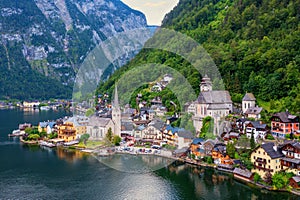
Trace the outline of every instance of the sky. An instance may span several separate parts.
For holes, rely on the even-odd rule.
[[[138,10],[142,12],[146,15],[148,25],[161,25],[161,21],[163,20],[165,14],[172,10],[174,6],[176,6],[179,0],[121,0],[130,7],[136,10]]]

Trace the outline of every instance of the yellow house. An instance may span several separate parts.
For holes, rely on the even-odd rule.
[[[255,172],[257,173],[263,178],[267,172],[269,172],[273,175],[277,172],[281,170],[281,163],[280,161],[283,156],[284,158],[284,156],[280,150],[278,150],[276,145],[272,142],[268,143],[266,143],[254,149],[251,154],[251,162],[253,163],[254,167],[252,170],[253,174]]]
[[[69,118],[66,122],[65,120],[65,124],[72,126],[75,128],[76,132],[77,135],[81,135],[87,133],[87,130],[86,123],[80,119],[76,117],[73,117]]]
[[[61,124],[63,125],[58,125],[57,127],[57,131],[58,137],[59,139],[63,139],[65,141],[63,142],[67,142],[74,141],[76,138],[76,129],[73,125],[69,124]]]
[[[39,122],[38,127],[38,132],[40,133],[44,131],[45,132],[47,132],[47,127],[48,123],[46,122]]]

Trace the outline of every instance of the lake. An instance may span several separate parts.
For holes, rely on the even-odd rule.
[[[124,172],[116,170],[101,162],[93,156],[74,150],[41,148],[38,146],[30,146],[21,144],[17,138],[8,138],[7,135],[13,130],[18,128],[18,124],[26,122],[37,125],[39,121],[52,120],[71,114],[64,111],[25,111],[14,109],[12,110],[0,110],[0,192],[0,199],[110,199],[189,199],[206,199],[215,200],[222,199],[235,200],[240,199],[244,200],[267,199],[296,199],[299,197],[286,193],[277,193],[250,187],[236,180],[230,175],[219,172],[213,169],[207,169],[179,163],[172,163],[168,166],[162,168],[155,171],[132,173]]]

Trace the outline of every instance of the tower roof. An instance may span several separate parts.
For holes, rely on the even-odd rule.
[[[243,101],[255,101],[256,99],[252,93],[246,93],[242,100]]]
[[[114,98],[113,105],[114,108],[119,109],[119,103],[118,92],[117,83],[115,86]]]

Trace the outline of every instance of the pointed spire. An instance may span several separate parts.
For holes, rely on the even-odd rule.
[[[115,86],[114,100],[113,105],[115,109],[119,109],[119,105],[118,92],[117,83]]]

